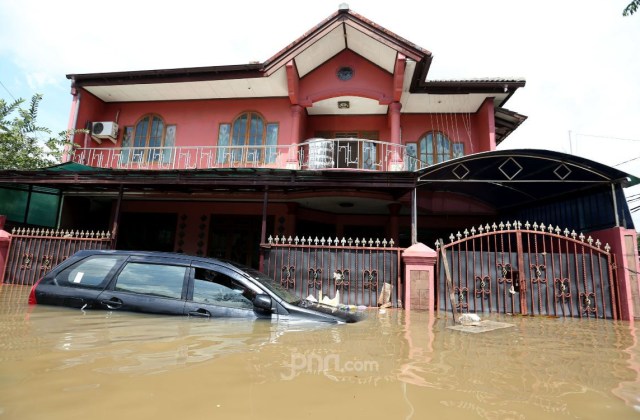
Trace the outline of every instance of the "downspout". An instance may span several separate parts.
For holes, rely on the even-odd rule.
[[[265,245],[266,241],[267,219],[268,192],[268,184],[265,188],[263,202],[262,220],[261,229],[261,239],[260,243]],[[264,252],[260,249],[259,262],[259,271],[263,271],[264,267]]]
[[[612,196],[613,206],[614,210],[615,220],[615,226],[618,227],[620,226],[619,219],[617,201],[616,197],[615,184],[613,183],[611,184]]]
[[[118,230],[120,215],[121,204],[123,195],[123,185],[120,183],[118,197],[117,199],[115,212],[113,225],[112,230],[112,249],[117,249],[117,238]]]
[[[411,215],[411,245],[415,245],[417,242],[417,189],[415,186],[412,192]]]
[[[72,83],[71,93],[73,97],[73,108],[70,116],[67,130],[71,132],[77,128],[77,124],[79,112],[80,103],[81,99],[81,94],[75,86],[75,82]],[[67,162],[72,158],[74,149],[75,141],[75,134],[69,133],[68,138],[69,142],[73,144],[67,146],[64,155],[64,161]],[[85,144],[86,142],[86,135],[85,137]]]

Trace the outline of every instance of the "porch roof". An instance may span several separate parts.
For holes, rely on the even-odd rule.
[[[117,192],[122,187],[125,192],[212,193],[229,191],[250,192],[264,191],[301,192],[348,190],[385,192],[398,199],[417,186],[420,191],[447,192],[464,195],[494,207],[498,211],[580,193],[613,185],[630,186],[640,183],[640,179],[617,169],[591,160],[554,151],[530,149],[518,149],[479,153],[437,164],[416,172],[393,172],[338,170],[298,170],[255,168],[222,168],[195,170],[130,170],[97,168],[70,162],[38,170],[0,170],[0,186],[23,185],[35,185],[56,188],[66,192]]]
[[[0,171],[0,184],[22,184],[43,185],[69,192],[84,191],[118,191],[121,185],[127,191],[161,191],[191,193],[206,190],[211,192],[228,190],[245,191],[262,191],[268,187],[270,191],[294,191],[314,189],[334,189],[338,185],[342,188],[356,188],[362,190],[384,190],[405,192],[415,186],[415,175],[411,172],[392,172],[364,171],[355,173],[351,170],[295,170],[260,168],[220,168],[189,170],[131,170],[98,168],[71,162],[35,170],[8,170]]]
[[[418,188],[434,191],[455,193],[467,196],[488,204],[498,210],[503,210],[565,196],[574,195],[590,190],[603,188],[618,184],[625,188],[640,183],[640,179],[617,169],[588,159],[555,151],[532,149],[510,149],[473,154],[434,165],[416,172]]]

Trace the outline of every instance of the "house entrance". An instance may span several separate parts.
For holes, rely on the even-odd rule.
[[[174,251],[175,236],[178,217],[176,213],[146,213],[125,212],[121,215],[118,233],[116,248],[122,250],[141,250],[170,252]]]
[[[218,258],[226,259],[250,266],[254,268],[259,268],[259,247],[261,240],[262,216],[222,215],[211,214],[211,219],[209,237],[208,256]],[[273,217],[267,217],[267,232],[273,232]]]

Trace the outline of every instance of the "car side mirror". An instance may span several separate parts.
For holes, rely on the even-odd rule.
[[[272,307],[272,300],[270,296],[266,294],[257,294],[253,300],[253,304],[256,308],[261,309],[267,311],[271,311]]]

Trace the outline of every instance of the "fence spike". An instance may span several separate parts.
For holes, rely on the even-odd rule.
[[[301,244],[304,245],[306,242],[306,238],[303,236],[301,240]]]
[[[466,228],[463,233],[465,238],[467,238],[469,234],[469,232]]]
[[[500,222],[500,224],[498,226],[500,230],[504,230],[504,226],[503,222]]]
[[[343,247],[344,245],[345,247],[346,241],[345,237],[342,237],[341,242],[340,242]]]
[[[606,243],[604,249],[607,253],[609,253],[611,249],[611,248],[608,243]]]
[[[573,231],[572,229],[571,233],[571,237],[574,239],[576,238],[577,234],[574,229]]]
[[[388,243],[387,240],[385,239],[387,238],[383,238],[382,244],[384,248],[385,247],[389,244]]]
[[[380,246],[380,242],[379,238],[376,238],[375,245],[376,243],[376,247],[379,247]]]
[[[476,232],[475,227],[472,226],[470,232],[472,236],[475,236]]]
[[[478,229],[479,233],[482,234],[484,230],[484,228],[481,224]]]
[[[587,242],[590,244],[588,245],[593,245],[594,240],[593,239],[590,235],[587,240]]]
[[[585,238],[585,235],[582,233],[581,232],[578,238],[582,241],[580,242],[584,242]]]
[[[596,247],[599,248],[600,248],[601,244],[601,242],[598,238],[595,243]]]
[[[318,237],[316,236],[314,240],[314,244],[317,245],[318,245],[319,241]]]
[[[390,247],[393,247],[395,243],[392,238],[391,240],[390,238],[390,243],[389,241]]]
[[[462,236],[462,235],[459,230],[456,235],[457,239],[460,240]]]
[[[15,227],[13,227],[11,231],[11,234],[14,235],[16,231]]]
[[[505,226],[507,230],[510,230],[512,226],[510,222],[508,220],[507,223],[503,226]],[[516,227],[514,226],[513,226],[514,228]]]
[[[529,229],[531,226],[528,220],[527,220],[524,225],[526,230],[530,230]],[[536,221],[535,223],[534,221],[533,228],[535,230],[537,230],[538,225],[537,227]]]
[[[567,237],[568,237],[570,232],[569,231],[566,227],[565,230],[563,232],[564,236]]]
[[[561,232],[561,230],[558,225],[556,225],[555,232],[555,233],[559,235]]]
[[[279,237],[277,234],[274,239],[275,244],[278,244],[279,242]]]
[[[455,237],[452,233],[449,237],[450,241],[453,242],[454,242],[455,238]]]
[[[111,238],[112,234],[111,236],[111,231],[107,231],[106,234],[107,238]]]
[[[539,226],[541,231],[544,232],[546,229],[546,225],[545,227],[544,223],[541,223]]]
[[[288,244],[291,244],[293,240],[293,239],[290,235],[288,238]]]
[[[273,239],[272,235],[269,235],[268,240],[268,244],[272,244],[273,243]]]
[[[356,247],[360,245],[360,242],[358,238],[356,237],[355,241],[354,243]]]
[[[347,240],[349,246],[351,246],[353,242],[353,239],[351,238],[349,238],[348,241]]]
[[[498,227],[495,222],[494,222],[492,226],[490,227],[494,230],[492,231],[496,231]]]
[[[519,221],[517,221],[514,223],[518,226],[515,227],[519,230],[521,229],[522,225],[523,224]]]

